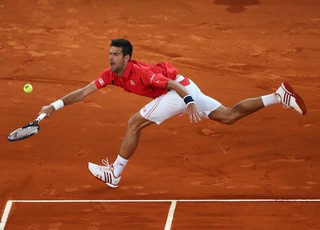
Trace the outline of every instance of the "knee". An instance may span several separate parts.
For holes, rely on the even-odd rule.
[[[231,110],[226,107],[222,106],[221,107],[214,111],[209,114],[209,119],[217,121],[223,124],[230,125],[234,124],[238,119],[238,116]]]
[[[220,121],[220,122],[227,125],[231,125],[235,123],[237,120],[234,118],[226,118]]]
[[[208,117],[212,120],[218,121],[219,122],[223,124],[230,125],[234,124],[237,120],[235,117],[231,116],[222,116],[224,117],[219,117],[219,119],[215,118]]]
[[[140,131],[151,122],[147,120],[142,117],[139,112],[138,112],[131,117],[128,122],[128,130],[132,132],[138,132]]]
[[[131,117],[128,122],[128,129],[137,131],[138,129],[139,131],[139,127],[138,122],[135,115]]]

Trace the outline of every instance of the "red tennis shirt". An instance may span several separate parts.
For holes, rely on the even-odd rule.
[[[173,65],[167,62],[162,62],[155,65],[151,65],[140,62],[134,60],[130,60],[127,65],[124,73],[122,77],[116,76],[118,75],[111,71],[111,68],[105,69],[95,81],[95,86],[99,89],[111,84],[122,88],[128,92],[148,97],[155,98],[159,96],[168,92],[168,89],[166,89],[166,85],[169,79],[175,80],[178,71]]]

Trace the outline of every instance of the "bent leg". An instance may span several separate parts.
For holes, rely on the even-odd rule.
[[[138,111],[133,117],[131,117],[128,123],[128,127],[124,138],[121,145],[119,155],[125,159],[129,159],[137,148],[140,139],[141,133],[143,128],[155,123],[142,117]]]
[[[236,122],[238,120],[263,108],[265,107],[261,97],[256,97],[258,98],[254,98],[246,99],[241,101],[235,105],[230,109],[222,105],[220,106],[209,114],[209,119],[217,121],[226,124],[232,124]]]

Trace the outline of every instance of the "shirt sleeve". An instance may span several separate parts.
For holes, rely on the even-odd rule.
[[[159,88],[166,88],[167,83],[169,79],[163,75],[159,73],[155,73],[149,72],[144,74],[141,77],[142,82],[146,85],[150,85]]]
[[[164,88],[166,88],[167,83],[169,80],[168,78],[161,74],[153,74],[150,79],[151,86],[152,85],[153,85],[157,87]]]
[[[109,75],[110,70],[108,69],[107,69],[103,71],[100,75],[95,81],[95,84],[98,89],[106,87],[109,84],[110,80],[110,73]]]
[[[170,79],[174,80],[176,77],[178,73],[178,72],[177,68],[172,65],[171,63],[167,62],[161,62],[157,64],[156,63],[156,67],[158,67],[161,71],[164,76]]]

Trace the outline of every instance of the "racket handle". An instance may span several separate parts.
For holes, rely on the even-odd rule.
[[[38,122],[42,120],[46,117],[46,113],[43,113],[39,115],[36,119]]]

